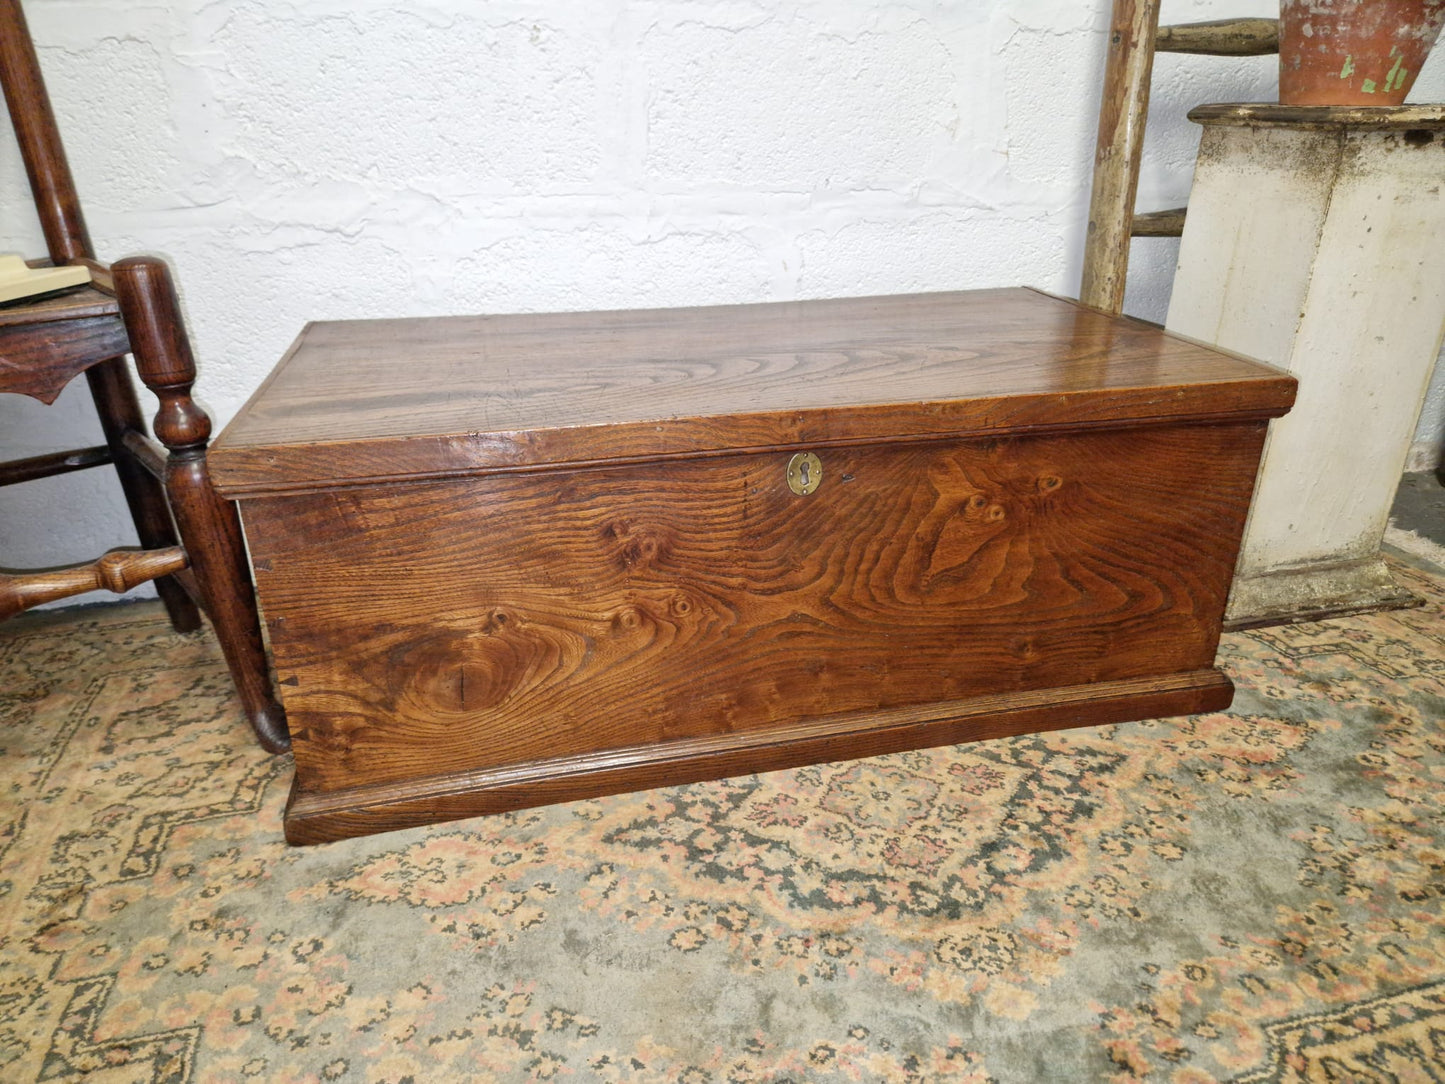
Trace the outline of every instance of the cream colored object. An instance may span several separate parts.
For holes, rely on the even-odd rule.
[[[1166,327],[1170,330],[1286,368],[1300,380],[1298,401],[1289,415],[1272,423],[1226,619],[1233,626],[1327,615],[1409,602],[1411,597],[1394,583],[1380,556],[1380,544],[1445,324],[1445,105],[1344,112],[1252,106],[1203,108],[1190,115],[1205,125]]]
[[[90,280],[90,272],[84,267],[67,266],[63,267],[28,268],[22,255],[9,253],[0,255],[0,303],[38,295],[85,283]]]

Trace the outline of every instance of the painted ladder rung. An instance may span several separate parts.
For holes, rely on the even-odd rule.
[[[1130,234],[1136,237],[1181,237],[1186,215],[1186,208],[1182,207],[1133,215]]]
[[[1168,52],[1225,56],[1252,56],[1278,53],[1278,20],[1270,18],[1237,18],[1158,27],[1155,40],[1155,52]]]

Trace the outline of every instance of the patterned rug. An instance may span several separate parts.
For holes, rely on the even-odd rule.
[[[1226,636],[1221,661],[1240,686],[1231,712],[996,741],[640,793],[304,849],[282,843],[279,820],[291,767],[250,744],[211,637],[173,635],[150,603],[5,625],[0,637],[0,1079],[132,1081],[617,1081],[733,1084],[792,1081],[1442,1081],[1445,1062],[1445,580],[1399,568],[1425,608]]]

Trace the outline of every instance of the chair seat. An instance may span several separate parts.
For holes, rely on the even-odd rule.
[[[107,315],[119,315],[119,306],[116,298],[90,285],[80,285],[46,296],[0,304],[0,328],[60,320],[66,320]]]
[[[128,353],[129,342],[116,299],[90,286],[82,286],[61,294],[0,306],[0,392],[25,394],[48,404],[54,401],[64,387],[80,373],[97,363]]]

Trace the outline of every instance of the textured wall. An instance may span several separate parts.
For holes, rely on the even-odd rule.
[[[103,259],[149,250],[173,261],[202,369],[200,393],[221,422],[231,417],[308,319],[729,302],[1018,284],[1076,293],[1108,3],[1070,0],[758,0],[590,1],[282,0],[27,0],[29,16],[96,244]],[[0,564],[31,565],[83,559],[132,538],[114,480],[97,471],[0,491]],[[1198,102],[1272,98],[1275,61],[1160,56],[1140,203],[1145,208],[1179,205],[1187,196],[1197,131],[1182,115]],[[0,397],[0,456],[28,455],[97,439],[81,384],[51,410],[15,396]],[[1177,243],[1151,239],[1135,243],[1129,309],[1162,320]],[[15,154],[0,155],[0,248],[42,251]],[[1271,13],[1269,0],[1166,0],[1166,21]],[[1438,56],[1415,93],[1420,100],[1445,93]]]

